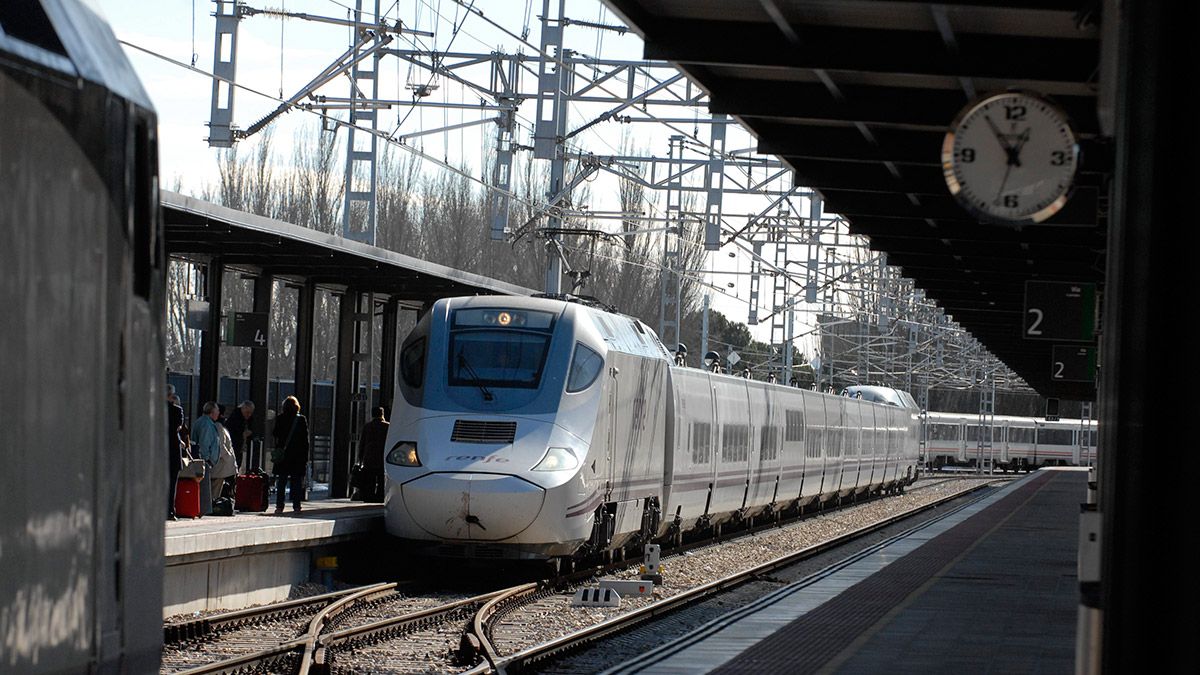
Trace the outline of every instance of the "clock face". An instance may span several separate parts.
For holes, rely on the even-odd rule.
[[[1027,93],[1009,92],[988,97],[967,107],[951,127],[943,143],[942,164],[945,178],[950,191],[965,208],[986,221],[1014,224],[1041,222],[1059,211],[1066,202],[1078,162],[1078,146],[1069,122],[1059,109],[1044,99]]]

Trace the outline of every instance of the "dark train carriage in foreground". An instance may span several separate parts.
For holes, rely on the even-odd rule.
[[[0,440],[0,670],[7,672],[156,672],[160,653],[163,543],[167,477],[162,333],[164,264],[157,186],[156,120],[147,95],[106,23],[75,0],[3,0],[0,4],[0,290],[0,406],[6,422]]]

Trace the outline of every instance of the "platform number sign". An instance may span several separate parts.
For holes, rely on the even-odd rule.
[[[1096,296],[1095,283],[1027,281],[1025,285],[1025,309],[1023,333],[1024,339],[1039,340],[1090,342],[1094,339]]]
[[[1093,382],[1095,378],[1096,364],[1096,348],[1090,347],[1055,345],[1052,349],[1052,356],[1051,379],[1055,381]]]
[[[247,312],[234,312],[230,318],[227,326],[226,343],[231,346],[239,346],[255,348],[268,348],[268,331],[269,317],[267,313]]]

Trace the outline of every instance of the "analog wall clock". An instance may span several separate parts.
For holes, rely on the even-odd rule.
[[[1078,162],[1078,143],[1069,121],[1059,108],[1043,97],[1026,92],[1014,91],[988,96],[968,104],[951,125],[942,146],[942,167],[949,190],[966,210],[983,220],[1003,224],[1024,224],[1041,222],[1059,211],[1069,196]]]

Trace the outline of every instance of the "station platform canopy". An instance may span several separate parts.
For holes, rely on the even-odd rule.
[[[1035,1],[886,2],[762,0],[604,0],[645,42],[645,58],[671,61],[709,93],[711,112],[732,115],[758,138],[758,151],[777,156],[794,170],[796,182],[822,195],[826,211],[844,216],[852,233],[864,235],[949,315],[1042,395],[1076,400],[1095,399],[1095,383],[1060,381],[1052,377],[1052,343],[1023,338],[1025,281],[1034,280],[1100,284],[1104,280],[1108,183],[1113,167],[1113,146],[1100,129],[1101,31],[1098,2]],[[1073,191],[1064,208],[1044,222],[1018,228],[980,223],[950,195],[943,173],[941,150],[948,127],[967,103],[982,96],[1012,89],[1031,90],[1051,99],[1070,117],[1081,150]]]
[[[384,294],[412,306],[425,305],[443,297],[488,294],[529,296],[537,291],[480,275],[451,268],[319,231],[229,208],[166,190],[161,192],[167,255],[179,258],[220,256],[226,266],[269,271],[273,277],[314,282],[320,286]]]

